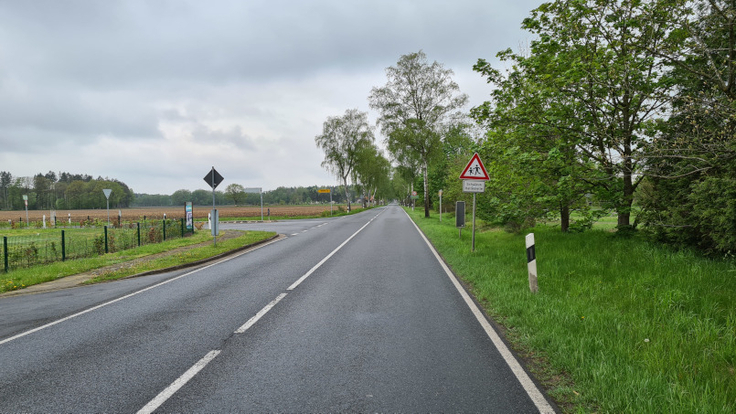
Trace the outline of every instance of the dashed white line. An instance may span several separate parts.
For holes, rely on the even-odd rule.
[[[324,258],[305,274],[301,277],[295,282],[286,290],[290,291],[293,290],[297,287],[308,277],[328,260],[344,246],[381,214],[384,210],[383,210],[375,216],[340,245],[334,250]]]
[[[235,331],[236,334],[241,334],[248,330],[251,327],[280,301],[287,295],[287,293],[283,293],[278,296],[272,301],[268,304],[255,315],[248,320],[245,324]]]
[[[181,376],[159,394],[152,400],[137,412],[137,414],[148,414],[153,412],[171,397],[175,393],[189,381],[222,351],[217,350],[213,350],[195,364]]]

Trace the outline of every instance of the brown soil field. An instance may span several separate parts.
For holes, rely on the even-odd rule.
[[[136,221],[146,219],[162,219],[165,213],[168,219],[178,219],[186,217],[184,207],[155,207],[116,209],[110,208],[110,221],[117,221],[119,212],[121,213],[123,221]],[[330,205],[294,206],[263,206],[264,218],[265,220],[269,209],[271,218],[275,218],[291,216],[318,216],[324,211],[330,212]],[[107,220],[107,209],[95,209],[93,210],[56,210],[57,221],[68,221],[70,217],[73,224],[77,224],[81,221],[89,219]],[[244,218],[261,219],[261,207],[254,207],[222,206],[218,208],[221,221],[230,218]],[[0,220],[7,223],[10,219],[16,224],[19,220],[26,221],[26,211],[0,211]],[[31,222],[42,221],[44,214],[49,221],[51,212],[47,210],[28,210],[28,216]],[[193,210],[194,218],[206,218],[211,209],[203,206],[195,206]],[[333,211],[337,212],[336,205]]]

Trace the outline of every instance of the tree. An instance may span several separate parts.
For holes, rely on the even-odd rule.
[[[483,156],[493,174],[487,186],[490,200],[482,205],[490,216],[494,216],[516,230],[556,210],[559,214],[562,232],[570,230],[572,212],[578,211],[584,217],[573,226],[582,229],[592,226],[593,218],[585,196],[595,191],[595,183],[607,181],[609,177],[601,174],[597,165],[576,146],[581,145],[582,137],[577,131],[580,127],[575,111],[575,101],[565,95],[554,85],[548,85],[547,61],[550,57],[545,53],[523,57],[506,50],[496,55],[503,61],[510,61],[514,64],[504,75],[481,58],[473,69],[484,74],[494,86],[490,101],[472,109],[471,113],[478,123],[488,128],[489,132],[482,147]]]
[[[186,189],[181,189],[176,191],[171,195],[171,199],[172,205],[181,206],[186,205],[186,203],[192,201],[192,192]]]
[[[671,37],[676,47],[658,53],[672,68],[672,75],[678,87],[669,116],[660,123],[658,133],[648,154],[648,179],[642,193],[643,212],[641,216],[646,228],[660,240],[672,243],[697,247],[708,253],[726,253],[736,251],[736,210],[733,199],[736,194],[736,79],[736,5],[733,1],[715,0],[699,0],[690,2],[671,0],[678,5],[677,12],[667,17],[672,30]]]
[[[589,177],[589,182],[595,186],[596,193],[618,212],[618,227],[629,227],[634,194],[643,177],[647,149],[653,137],[653,126],[671,102],[673,86],[659,53],[671,47],[670,27],[663,17],[675,8],[675,4],[647,2],[636,0],[604,0],[568,1],[558,0],[541,6],[532,12],[532,16],[524,20],[523,27],[538,37],[531,45],[529,58],[515,58],[533,72],[534,89],[541,91],[551,98],[549,107],[542,117],[531,117],[530,122],[538,126],[552,126],[559,132],[564,132],[564,139],[584,163],[594,163],[595,173],[604,177]]]
[[[394,153],[400,146],[399,142],[403,142],[407,145],[406,149],[415,152],[415,158],[419,160],[424,176],[425,217],[429,217],[428,166],[431,156],[437,153],[440,141],[439,136],[442,126],[467,103],[467,95],[459,93],[459,87],[452,79],[453,72],[436,61],[429,65],[425,53],[421,51],[401,56],[395,67],[386,68],[388,81],[385,86],[372,88],[369,98],[370,107],[380,112],[378,123],[394,158],[401,163],[400,159],[411,161],[412,156],[405,153],[403,147],[400,154]]]
[[[245,188],[239,184],[235,183],[228,185],[225,191],[225,194],[228,199],[232,200],[235,205],[239,205],[241,201],[245,200]]]
[[[362,150],[373,143],[375,138],[372,129],[367,122],[367,113],[360,112],[356,109],[350,109],[342,116],[330,117],[323,123],[323,133],[315,137],[315,143],[325,152],[325,158],[321,165],[340,179],[343,184],[348,205],[348,211],[351,211],[350,196],[348,188],[348,180],[352,175]]]
[[[354,172],[353,181],[360,184],[363,190],[363,195],[362,199],[365,208],[366,201],[374,201],[379,190],[386,187],[388,183],[391,165],[389,161],[384,157],[382,151],[374,145],[366,145],[359,154],[357,163]]]
[[[2,195],[4,203],[0,207],[10,208],[9,191],[8,193],[9,188],[13,181],[13,178],[10,172],[2,171],[0,174],[0,195]]]

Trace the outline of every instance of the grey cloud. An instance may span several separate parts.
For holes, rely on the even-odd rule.
[[[205,82],[224,82],[238,80],[262,80],[281,76],[302,77],[328,66],[340,65],[346,72],[381,62],[394,63],[399,55],[424,48],[431,60],[433,53],[470,67],[478,57],[490,57],[498,51],[486,46],[507,34],[495,22],[507,13],[518,13],[518,2],[489,8],[488,2],[468,1],[382,1],[362,2],[340,1],[238,1],[213,3],[197,1],[55,2],[10,2],[0,7],[14,18],[0,18],[0,24],[9,26],[12,34],[23,33],[10,41],[17,57],[21,48],[27,53],[23,60],[25,68],[42,76],[59,76],[78,83],[126,87],[197,80]],[[477,56],[470,57],[462,51],[475,49]]]
[[[219,129],[214,129],[201,125],[199,125],[192,129],[191,133],[193,137],[197,142],[201,142],[215,144],[230,146],[243,150],[248,150],[253,151],[257,149],[252,138],[244,133],[240,126],[236,126],[225,130]]]

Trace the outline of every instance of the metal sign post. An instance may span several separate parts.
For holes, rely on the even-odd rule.
[[[463,180],[463,192],[469,193],[473,193],[473,213],[472,220],[473,224],[472,231],[472,239],[471,252],[475,252],[475,228],[476,196],[477,193],[481,193],[485,191],[485,181],[491,180],[478,154],[475,153],[461,174],[459,178]]]
[[[263,195],[262,188],[258,187],[257,188],[253,187],[255,188],[245,188],[244,191],[246,193],[256,193],[260,194],[261,210],[261,221],[265,220],[264,219],[263,210]]]
[[[106,198],[107,202],[107,226],[110,227],[109,210],[109,197],[110,195],[112,190],[110,189],[103,189],[103,192]]]
[[[465,226],[465,201],[456,201],[455,214],[456,222],[456,226],[459,230],[459,237],[462,238],[462,230]]]
[[[28,207],[28,195],[23,195],[24,205],[25,203],[26,219],[26,225],[29,226],[29,222]]]
[[[222,182],[224,178],[212,167],[211,171],[204,177],[204,181],[208,183],[212,187],[213,203],[213,207],[211,215],[212,218],[211,233],[214,238],[214,245],[216,248],[216,239],[219,234],[219,216],[216,207],[215,202],[215,190],[218,185]]]
[[[330,189],[318,189],[318,194],[327,193],[331,194],[330,195],[330,204],[331,210],[330,208],[331,214],[332,217],[332,194]]]

